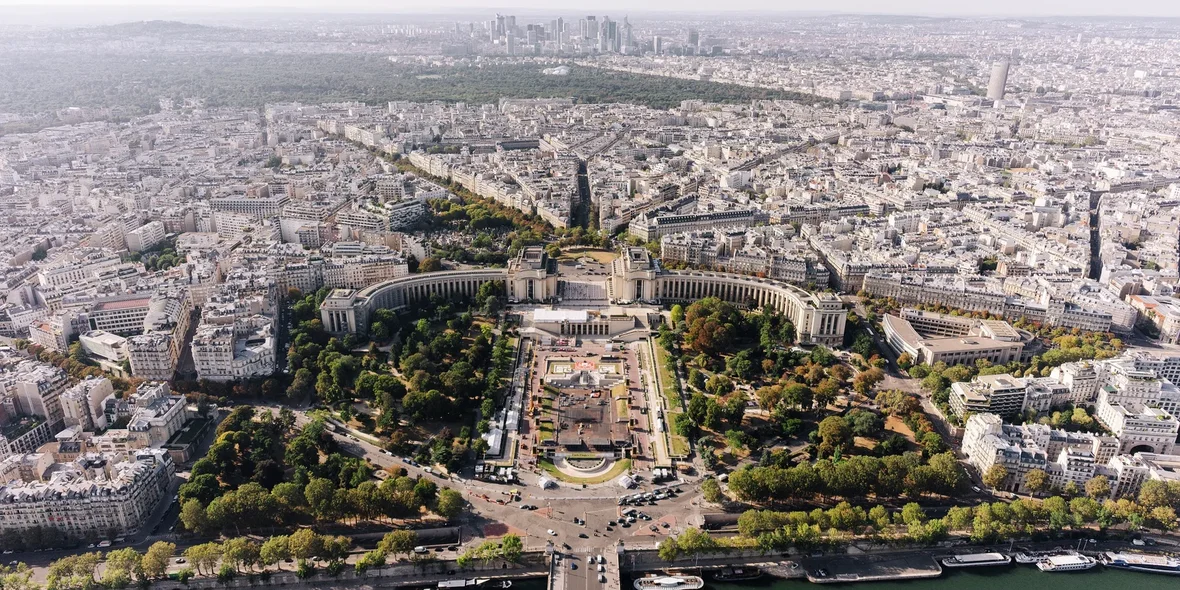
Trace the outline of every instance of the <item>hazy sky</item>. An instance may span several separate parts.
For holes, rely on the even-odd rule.
[[[421,3],[405,0],[0,0],[0,10],[7,7],[40,8],[82,7],[138,13],[150,17],[163,12],[174,13],[230,9],[236,11],[253,9],[331,12],[433,12],[472,9],[476,11],[510,11],[514,8],[560,12],[574,11],[591,14],[608,12],[685,11],[767,10],[942,15],[1061,15],[1180,16],[1180,0],[988,0],[972,2],[947,0],[733,0],[430,0]]]

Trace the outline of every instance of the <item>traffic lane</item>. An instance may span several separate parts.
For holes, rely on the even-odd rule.
[[[578,554],[566,554],[562,561],[562,565],[566,570],[566,582],[565,587],[569,590],[599,590],[604,587],[598,580],[597,564],[591,564],[588,553]]]

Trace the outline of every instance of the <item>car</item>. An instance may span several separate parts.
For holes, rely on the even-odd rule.
[[[14,553],[14,550],[10,549],[6,549],[2,551],[3,556],[4,555],[8,555]]]
[[[579,533],[578,537],[584,539],[585,539],[589,538],[587,534],[585,533]]]
[[[601,564],[604,564],[605,562],[605,558],[600,554],[598,555],[597,556],[597,562]]]
[[[550,536],[555,536],[558,534],[552,529],[548,529],[546,533]]]
[[[668,522],[665,522],[661,523],[662,527],[666,529],[669,528],[670,528],[670,526]]]
[[[606,532],[613,532],[614,530],[615,529],[611,526],[608,526],[605,528]]]
[[[519,506],[519,509],[523,510],[527,510],[529,509],[529,505],[525,504],[523,504]]]
[[[659,532],[659,527],[655,525],[650,525],[648,529],[654,532]]]
[[[106,548],[111,546],[112,542],[108,540],[103,540],[97,544],[97,547],[102,548]]]
[[[184,557],[180,557],[175,560],[175,563],[179,564],[183,564],[186,563],[186,559]]]
[[[1132,544],[1136,546],[1145,546],[1146,542],[1142,539],[1132,539]]]
[[[980,487],[976,486],[972,486],[971,488],[973,492],[978,493],[982,493],[982,489]]]
[[[87,549],[88,548],[92,549],[96,547],[97,546],[93,543],[91,543],[87,545]]]
[[[124,537],[119,537],[114,540],[114,543],[118,544],[126,542]]]
[[[577,565],[576,562],[572,561],[570,561],[570,568],[571,570],[575,570],[577,569]]]
[[[604,583],[607,581],[605,575],[603,574],[599,574],[598,576],[598,580],[600,583]]]
[[[286,558],[282,561],[285,563],[293,563],[294,561],[294,560],[290,558]]]
[[[623,528],[629,528],[631,525],[628,523],[624,521],[619,525]]]
[[[425,554],[429,552],[429,550],[424,546],[418,546],[414,547],[413,552],[417,554]]]

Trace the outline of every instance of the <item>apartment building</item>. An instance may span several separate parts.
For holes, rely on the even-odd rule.
[[[109,534],[125,535],[138,533],[158,504],[168,496],[169,485],[175,470],[171,457],[163,449],[143,449],[128,457],[109,455],[87,454],[69,463],[38,471],[38,475],[24,480],[10,481],[0,486],[0,533],[18,533],[36,528],[60,531],[70,538],[81,540],[106,538]],[[13,456],[5,461],[24,461],[23,457]]]
[[[231,381],[265,377],[273,374],[276,367],[276,343],[273,331],[273,319],[260,315],[236,318],[231,325],[202,324],[194,336],[192,344],[193,359],[199,378],[214,381]]]
[[[131,231],[126,233],[125,238],[127,249],[132,252],[139,252],[150,249],[155,246],[163,242],[166,236],[165,225],[160,221],[152,221]]]
[[[1009,417],[1016,417],[1024,410],[1028,384],[1025,379],[1004,375],[979,375],[970,382],[953,383],[949,403],[955,414],[961,417],[969,414],[988,413]]]
[[[45,419],[54,432],[64,427],[64,414],[60,398],[70,384],[67,374],[62,370],[47,364],[31,360],[24,360],[9,366],[0,375],[0,384],[6,397],[11,400],[13,414],[20,416],[37,416]]]
[[[179,349],[179,343],[175,342],[172,334],[162,333],[152,333],[133,336],[127,339],[126,350],[134,376],[152,380],[171,380],[174,376],[176,365],[176,359],[173,355],[173,350]]]
[[[105,377],[99,377],[91,376],[79,382],[65,391],[61,397],[65,427],[78,427],[85,431],[93,431],[106,429],[108,424],[104,410],[106,400],[114,398],[114,391],[111,381]]]

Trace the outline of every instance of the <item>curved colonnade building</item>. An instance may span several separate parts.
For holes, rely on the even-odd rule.
[[[657,304],[686,303],[712,296],[746,307],[770,306],[784,314],[795,325],[798,342],[836,346],[842,344],[847,314],[839,297],[830,293],[814,294],[784,282],[763,278],[725,273],[696,271],[672,271],[661,268],[644,248],[626,248],[613,265],[607,288],[612,303],[623,305],[638,302]],[[557,300],[559,278],[555,263],[537,246],[523,250],[507,269],[454,270],[407,276],[378,283],[361,290],[336,289],[321,304],[321,317],[326,330],[333,334],[366,333],[372,312],[381,308],[400,309],[435,295],[445,298],[474,298],[483,282],[503,282],[510,303],[553,302]]]

